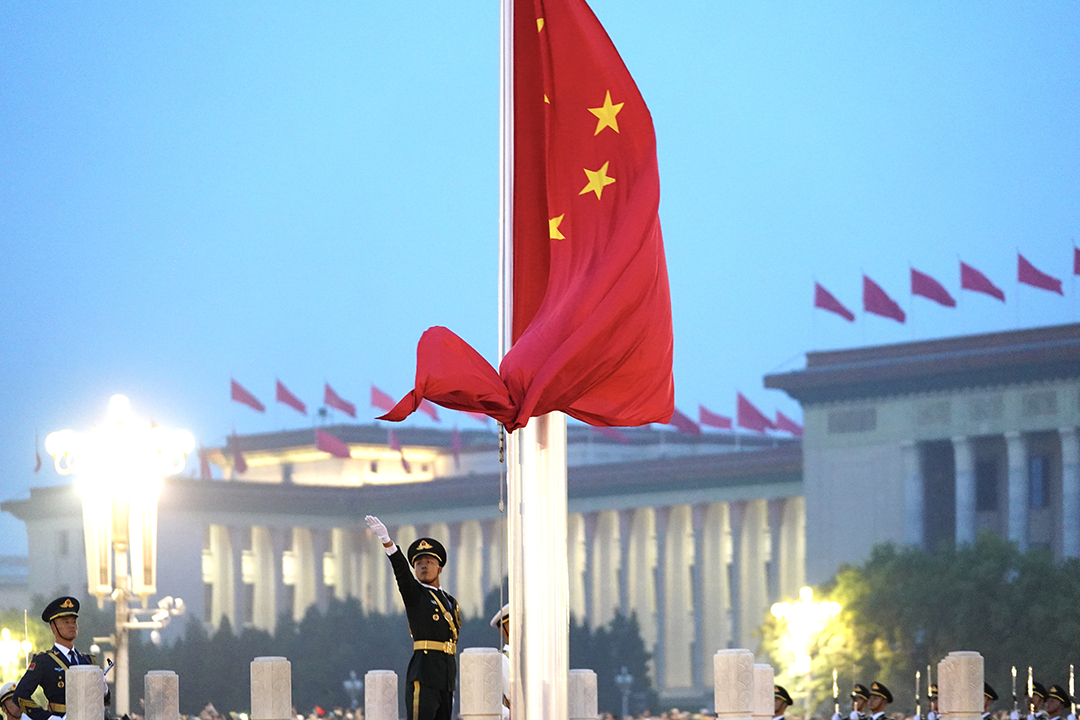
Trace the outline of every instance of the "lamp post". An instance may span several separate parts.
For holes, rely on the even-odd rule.
[[[622,695],[621,718],[625,718],[629,713],[629,697],[634,679],[633,675],[629,673],[627,667],[623,666],[615,678],[615,682]]]
[[[364,681],[358,678],[355,670],[351,670],[349,678],[343,681],[343,687],[350,699],[351,705],[351,709],[355,711],[359,703],[359,699],[364,687]]]
[[[158,630],[183,611],[183,600],[166,596],[153,608],[147,607],[149,598],[156,593],[157,500],[163,478],[182,471],[186,455],[194,449],[194,439],[187,431],[170,431],[133,417],[127,397],[115,394],[110,400],[107,421],[83,435],[67,429],[52,433],[46,439],[46,449],[52,457],[58,474],[73,475],[82,499],[89,593],[96,597],[100,608],[107,596],[115,602],[115,635],[99,639],[115,645],[115,691],[117,715],[129,714],[128,633],[134,629]],[[130,599],[141,598],[141,606],[131,607]]]
[[[826,621],[840,612],[841,608],[839,603],[827,601],[817,602],[813,600],[813,590],[809,586],[800,589],[799,600],[793,603],[786,602],[772,604],[771,613],[785,623],[791,652],[794,656],[791,671],[793,677],[805,678],[811,672],[811,660],[810,651],[813,638],[819,632],[824,629]]]

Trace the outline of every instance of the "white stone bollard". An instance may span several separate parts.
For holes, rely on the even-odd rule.
[[[395,672],[387,670],[373,670],[365,673],[364,686],[365,699],[364,714],[365,720],[398,720],[398,678]]]
[[[751,720],[753,711],[754,655],[747,649],[725,649],[717,652],[714,656],[714,704],[717,718],[724,718],[728,720]]]
[[[285,657],[260,657],[254,659],[250,665],[251,720],[292,720],[291,672],[291,664]]]
[[[503,694],[502,679],[502,668],[503,654],[496,649],[489,647],[475,647],[464,649],[460,656],[460,717],[478,720],[500,720]]]
[[[106,686],[101,668],[96,665],[74,665],[65,670],[65,693],[66,717],[70,720],[104,720],[104,698]]]
[[[984,660],[978,652],[960,651],[952,652],[938,664],[939,708],[946,720],[980,720],[983,709],[984,685]]]
[[[179,704],[178,675],[172,671],[149,671],[144,678],[144,686],[145,720],[180,720]]]
[[[774,698],[774,670],[769,664],[753,664],[753,693],[752,716],[755,720],[771,720],[774,716],[773,712],[775,707]]]
[[[597,681],[596,673],[592,670],[586,669],[571,669],[569,673],[568,696],[569,720],[595,720],[598,716]]]

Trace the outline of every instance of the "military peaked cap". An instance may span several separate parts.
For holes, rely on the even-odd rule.
[[[1047,698],[1053,698],[1058,700],[1065,705],[1069,705],[1072,701],[1068,692],[1062,687],[1056,684],[1051,686],[1047,695]]]
[[[998,700],[998,695],[995,691],[989,684],[984,682],[984,696],[992,701]]]
[[[792,698],[786,689],[782,686],[774,685],[774,698],[783,700],[789,706],[793,704]]]
[[[860,697],[868,700],[870,696],[870,692],[865,686],[860,684],[856,684],[851,694],[851,698]]]
[[[495,628],[499,627],[500,623],[509,623],[509,604],[507,603],[492,617],[489,623],[491,627]]]
[[[446,566],[447,555],[444,546],[438,541],[432,538],[418,538],[408,547],[407,557],[410,564],[414,564],[417,558],[425,555],[429,555],[436,558],[440,567]]]
[[[16,686],[16,682],[7,682],[0,689],[0,704],[13,696]]]
[[[893,702],[893,697],[887,687],[876,681],[871,684],[871,695],[877,695],[885,699],[887,703]]]
[[[49,623],[60,617],[69,616],[78,617],[80,603],[76,598],[68,596],[64,596],[55,599],[47,605],[42,613],[41,617],[44,622]]]
[[[938,688],[937,684],[931,684],[928,691],[928,697],[933,698],[938,697]]]
[[[1049,696],[1044,685],[1036,681],[1032,683],[1032,696],[1035,697],[1036,696],[1045,699]]]

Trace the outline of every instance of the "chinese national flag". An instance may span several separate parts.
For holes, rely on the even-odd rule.
[[[497,371],[459,337],[441,326],[427,330],[419,342],[415,388],[382,419],[402,420],[426,398],[447,408],[484,413],[503,423],[510,432],[525,425],[530,418],[558,410],[597,427],[668,423],[674,410],[670,295],[658,213],[659,183],[654,132],[649,111],[613,44],[584,0],[514,0],[514,148],[512,345]]]

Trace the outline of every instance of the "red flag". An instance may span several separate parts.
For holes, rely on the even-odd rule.
[[[329,407],[336,409],[356,419],[356,406],[352,403],[348,402],[343,399],[333,390],[329,384],[325,384],[324,391],[324,404]]]
[[[248,466],[242,452],[240,445],[240,440],[234,431],[228,441],[228,447],[233,457],[234,467],[235,471],[239,474],[243,474],[248,470]]]
[[[591,425],[632,426],[669,421],[674,408],[670,295],[658,214],[659,184],[654,131],[648,109],[613,45],[584,0],[515,0],[514,54],[514,150],[512,346],[497,372],[461,339],[445,328],[430,328],[419,342],[415,388],[383,419],[402,420],[426,398],[446,408],[486,413],[514,431],[532,418],[558,409]]]
[[[681,432],[692,435],[698,436],[702,435],[702,431],[699,425],[692,420],[691,418],[675,408],[668,424],[675,427]]]
[[[855,316],[849,309],[837,300],[833,295],[817,282],[815,282],[814,303],[814,307],[820,308],[836,314],[850,322],[855,321]]]
[[[388,442],[390,449],[399,451],[402,465],[406,473],[411,473],[411,467],[406,458],[402,447],[393,429],[389,429]]]
[[[775,429],[787,432],[797,437],[803,436],[803,426],[797,423],[777,409],[776,416],[776,420],[774,424]]]
[[[371,406],[387,412],[394,408],[394,401],[390,396],[373,385],[371,385]]]
[[[486,415],[480,413],[465,411],[463,411],[465,415],[484,424],[487,426],[490,422],[490,418]]]
[[[1074,247],[1074,264],[1073,271],[1074,275],[1080,275],[1080,248]]]
[[[328,453],[335,457],[342,458],[351,458],[351,453],[349,447],[345,442],[327,432],[320,429],[315,429],[315,445],[318,450]]]
[[[941,283],[930,276],[912,268],[911,273],[911,295],[918,295],[929,299],[945,307],[956,307],[956,301]]]
[[[208,453],[201,445],[198,454],[200,465],[200,478],[204,480],[212,479],[212,473]]]
[[[904,323],[906,319],[905,313],[895,301],[885,293],[881,287],[867,276],[863,274],[863,303],[864,311],[895,320],[900,323]]]
[[[757,432],[763,432],[768,429],[774,429],[773,423],[744,396],[740,391],[737,395],[737,403],[736,424],[740,427],[756,431]]]
[[[624,433],[615,427],[603,426],[591,426],[591,430],[603,436],[624,444],[628,444],[631,442],[629,437]]]
[[[724,429],[732,429],[732,419],[713,412],[704,407],[703,405],[699,404],[699,421],[700,425],[714,427]]]
[[[248,391],[239,384],[235,380],[231,379],[231,398],[232,400],[248,406],[254,410],[261,413],[265,412],[265,406]]]
[[[986,294],[999,300],[1005,303],[1005,296],[1003,291],[995,285],[982,273],[971,266],[961,261],[960,264],[961,284],[961,288]]]
[[[1057,293],[1063,296],[1062,281],[1042,272],[1036,268],[1022,255],[1018,253],[1018,281],[1031,286]]]
[[[288,405],[302,414],[306,416],[306,405],[296,396],[290,391],[278,380],[276,382],[276,401]]]
[[[420,403],[418,407],[419,411],[424,413],[430,417],[436,422],[440,421],[436,407],[428,400],[424,399]]]
[[[451,441],[451,448],[455,463],[455,467],[460,467],[460,452],[462,448],[462,441],[460,433],[456,425],[455,425],[453,429]]]

